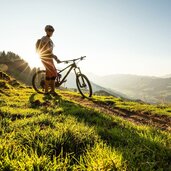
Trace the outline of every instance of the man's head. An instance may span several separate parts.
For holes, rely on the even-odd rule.
[[[54,26],[48,25],[45,26],[45,31],[47,35],[47,36],[51,37],[53,33],[55,30],[53,27]]]

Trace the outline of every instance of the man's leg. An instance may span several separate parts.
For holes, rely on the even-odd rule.
[[[48,90],[51,83],[51,81],[49,77],[46,77],[45,84],[45,93],[48,93]]]
[[[50,84],[51,88],[51,92],[55,92],[55,77],[52,77],[51,80],[51,84],[50,82],[51,86]]]

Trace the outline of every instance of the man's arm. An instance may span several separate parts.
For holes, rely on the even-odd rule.
[[[53,58],[58,62],[56,63],[61,63],[61,62],[56,55],[53,55]]]

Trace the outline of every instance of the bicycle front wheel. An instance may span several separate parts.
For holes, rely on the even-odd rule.
[[[92,88],[90,82],[87,77],[83,74],[80,74],[76,76],[76,84],[78,89],[80,93],[83,97],[91,97],[92,95]]]
[[[41,70],[41,71],[36,72],[33,77],[32,80],[32,85],[36,92],[37,91],[39,93],[40,93],[44,94],[45,86],[45,80],[46,74],[45,70]]]

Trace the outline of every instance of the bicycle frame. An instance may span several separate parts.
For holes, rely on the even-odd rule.
[[[69,69],[62,79],[63,80],[56,82],[58,83],[57,86],[58,87],[64,83],[65,81],[65,80],[71,71],[73,69],[74,69],[75,75],[81,74],[81,71],[79,67],[77,67],[76,62],[75,64],[75,60],[74,62],[63,69],[62,70],[58,70],[59,72],[58,71],[59,74],[63,72],[64,71],[69,68]],[[78,72],[75,70],[78,69]]]

